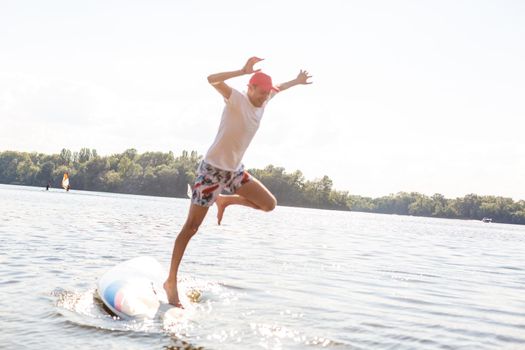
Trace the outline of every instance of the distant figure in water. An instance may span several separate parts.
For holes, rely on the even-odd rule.
[[[263,59],[252,56],[240,70],[215,74],[208,76],[208,81],[223,97],[225,104],[218,132],[214,141],[204,158],[198,166],[196,179],[192,188],[192,200],[186,221],[176,239],[173,250],[169,275],[164,285],[170,304],[182,308],[177,289],[177,277],[178,269],[187,245],[192,236],[197,232],[210,207],[216,202],[218,211],[217,218],[220,226],[226,207],[233,204],[241,205],[269,212],[276,207],[276,200],[272,193],[258,180],[243,169],[242,158],[257,130],[265,109],[267,102],[277,94],[293,86],[311,84],[307,79],[312,78],[307,71],[301,70],[295,79],[274,87],[270,76],[254,69],[254,65]],[[246,92],[241,93],[227,85],[225,81],[232,78],[246,75],[251,74]],[[222,190],[232,195],[221,195]]]
[[[49,180],[46,186],[46,190],[48,191],[50,187],[50,183]]]
[[[69,175],[66,171],[63,176],[62,183],[62,187],[67,191],[71,190],[70,189],[70,186]]]

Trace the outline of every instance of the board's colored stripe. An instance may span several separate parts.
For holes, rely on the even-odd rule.
[[[114,308],[120,311],[120,305],[122,297],[121,294],[119,297],[119,291],[123,285],[123,281],[116,281],[107,286],[107,287],[104,291],[104,298],[106,301],[108,303]]]
[[[119,311],[123,311],[122,308],[122,303],[124,295],[122,291],[119,290],[115,298],[115,309],[117,309]]]

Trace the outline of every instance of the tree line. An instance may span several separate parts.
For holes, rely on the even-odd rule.
[[[186,197],[187,185],[193,182],[198,164],[202,158],[196,151],[184,151],[178,157],[171,152],[147,152],[140,154],[134,149],[129,149],[119,154],[101,156],[93,149],[83,148],[77,152],[64,149],[58,154],[49,154],[8,151],[0,152],[0,183],[35,186],[46,186],[49,182],[52,187],[59,187],[64,173],[68,172],[72,189],[172,197]],[[485,217],[490,217],[494,222],[520,224],[525,224],[525,201],[521,200],[516,202],[509,198],[471,194],[449,200],[439,193],[429,196],[415,192],[401,192],[377,198],[365,197],[333,189],[332,180],[327,176],[313,180],[306,180],[301,171],[286,172],[285,168],[269,165],[262,169],[248,169],[248,171],[263,182],[276,197],[280,205],[315,208],[430,217],[480,220]]]

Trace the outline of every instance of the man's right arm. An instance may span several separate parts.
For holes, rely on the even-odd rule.
[[[208,76],[208,81],[225,99],[229,99],[232,92],[232,88],[223,81],[236,77],[244,75],[244,72],[241,70],[236,70],[238,71],[225,72],[213,74]]]
[[[262,60],[262,59],[255,57],[251,57],[246,63],[242,69],[234,71],[218,73],[208,76],[208,81],[225,99],[229,99],[232,92],[232,88],[225,83],[224,81],[232,78],[256,72],[253,67],[256,63]]]

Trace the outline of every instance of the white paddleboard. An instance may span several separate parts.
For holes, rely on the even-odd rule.
[[[158,261],[151,257],[138,257],[119,264],[115,266],[108,271],[99,279],[97,291],[104,304],[115,314],[124,319],[137,318],[154,318],[159,311],[165,311],[172,307],[167,302],[167,297],[163,285],[164,282],[167,277],[167,273],[163,268]]]

